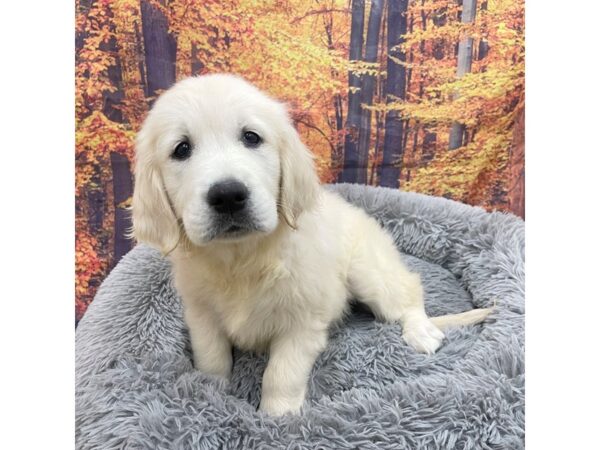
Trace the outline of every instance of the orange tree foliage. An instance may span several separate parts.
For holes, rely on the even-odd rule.
[[[408,56],[406,67],[410,74],[405,101],[384,105],[380,91],[386,77],[386,49],[382,44],[377,63],[348,62],[351,16],[349,0],[162,0],[148,0],[163,12],[177,43],[176,78],[211,72],[231,72],[239,74],[288,104],[302,138],[315,154],[321,180],[334,181],[337,169],[331,161],[343,146],[344,134],[335,117],[347,114],[348,72],[377,74],[378,86],[373,104],[363,106],[374,109],[368,179],[377,185],[375,167],[380,157],[373,148],[382,138],[381,119],[386,108],[397,108],[408,125],[400,182],[403,189],[445,196],[488,207],[504,207],[506,186],[506,165],[515,113],[523,104],[523,0],[487,0],[487,9],[478,9],[474,24],[460,25],[458,3],[445,0],[410,0],[408,14],[411,25],[403,47]],[[76,314],[79,319],[112,264],[114,205],[110,156],[113,151],[125,156],[133,163],[134,138],[152,99],[146,98],[144,46],[140,0],[76,0],[76,33],[77,37],[76,74]],[[476,47],[483,38],[490,48],[482,60],[474,59],[471,73],[456,81],[456,44],[464,34],[474,37]],[[466,145],[454,151],[447,151],[449,128],[454,120],[467,125],[468,139]],[[119,121],[106,117],[107,97],[118,93]],[[423,149],[426,132],[436,134],[435,150],[426,158]],[[365,36],[370,5],[366,0]],[[385,25],[379,42],[385,44]],[[433,56],[441,48],[443,58]]]
[[[96,289],[110,267],[113,236],[114,210],[112,203],[112,175],[110,161],[110,152],[118,152],[132,159],[134,134],[130,126],[110,121],[104,114],[106,95],[120,89],[109,76],[109,69],[115,65],[118,55],[106,49],[110,38],[120,39],[115,33],[115,19],[118,3],[105,0],[96,0],[85,6],[78,1],[76,27],[79,46],[76,57],[76,133],[75,164],[76,171],[75,184],[76,208],[76,287],[76,318],[79,319],[92,299]],[[124,101],[123,112],[128,112]]]
[[[453,46],[464,34],[475,38],[475,48],[483,38],[490,48],[482,60],[473,60],[472,72],[456,80],[456,59],[451,47],[443,60],[431,59],[415,62],[413,66],[414,83],[423,78],[426,84],[422,98],[410,94],[406,102],[392,105],[408,117],[429,125],[431,130],[437,132],[439,147],[446,149],[448,145],[449,125],[454,120],[466,125],[469,137],[465,145],[453,151],[437,151],[434,159],[426,164],[418,164],[418,155],[411,155],[414,161],[406,161],[415,168],[411,179],[403,185],[403,189],[444,196],[487,207],[504,207],[506,199],[491,195],[495,189],[506,190],[507,177],[505,171],[516,113],[524,106],[524,33],[523,0],[488,0],[486,10],[478,10],[475,22],[471,24],[460,24],[456,14],[447,14],[450,19],[443,26],[429,27],[424,32],[420,26],[407,35],[405,49],[416,51],[422,41],[429,50],[435,40],[441,40]],[[432,15],[448,2],[433,1],[420,4],[413,3],[412,13],[421,18],[421,12]],[[461,94],[453,100],[453,94],[457,92]]]

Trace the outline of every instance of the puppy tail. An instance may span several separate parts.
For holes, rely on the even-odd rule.
[[[430,317],[431,322],[442,331],[448,328],[476,324],[484,321],[494,309],[493,307],[489,308],[475,309],[461,313],[456,314],[452,314],[434,317]]]

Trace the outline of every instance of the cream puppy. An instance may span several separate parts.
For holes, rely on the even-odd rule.
[[[232,368],[232,347],[269,351],[269,359],[263,378],[260,409],[272,415],[298,412],[303,404],[308,378],[315,360],[327,344],[329,326],[343,316],[353,296],[366,304],[380,321],[401,323],[404,340],[418,352],[434,353],[445,337],[439,328],[480,322],[489,314],[488,308],[433,319],[426,316],[420,276],[406,269],[391,237],[369,215],[320,187],[311,156],[293,126],[284,106],[242,79],[231,75],[209,75],[182,80],[159,97],[138,134],[133,205],[133,233],[138,241],[152,244],[172,259],[175,285],[183,301],[185,321],[189,328],[195,368],[207,373],[229,378]]]

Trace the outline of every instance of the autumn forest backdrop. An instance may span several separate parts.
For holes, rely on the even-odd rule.
[[[214,72],[236,72],[291,106],[292,117],[305,143],[314,152],[322,182],[350,182],[391,187],[450,198],[490,209],[507,210],[524,217],[524,0],[146,0],[76,0],[76,320],[80,320],[105,275],[134,244],[124,236],[130,225],[128,209],[131,197],[135,134],[157,95],[183,77]]]

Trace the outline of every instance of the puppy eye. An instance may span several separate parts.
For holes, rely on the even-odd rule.
[[[171,157],[177,160],[184,160],[190,157],[191,155],[192,149],[190,143],[186,141],[182,141],[177,145],[175,149],[171,155]]]
[[[262,138],[256,133],[251,131],[245,131],[242,136],[242,139],[245,145],[249,147],[256,147],[262,142]]]

